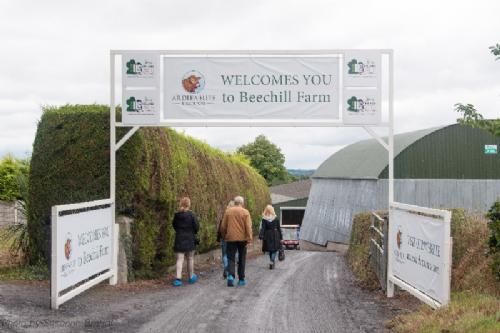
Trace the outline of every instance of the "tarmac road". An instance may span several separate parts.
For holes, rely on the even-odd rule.
[[[269,270],[266,256],[261,256],[247,261],[247,286],[228,288],[218,269],[201,276],[198,283],[175,288],[163,284],[154,290],[121,290],[105,285],[93,289],[67,302],[57,311],[48,310],[47,286],[15,286],[0,282],[0,332],[205,332],[340,332],[344,333],[365,332],[384,332],[384,321],[395,315],[384,299],[357,287],[342,255],[332,252],[286,251],[286,261],[277,263],[275,270]]]

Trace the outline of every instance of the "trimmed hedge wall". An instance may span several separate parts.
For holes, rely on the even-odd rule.
[[[131,249],[132,255],[132,277],[148,278],[156,276],[174,262],[173,247],[174,234],[171,221],[180,197],[189,196],[192,202],[192,209],[199,217],[201,228],[200,252],[216,247],[216,224],[229,200],[237,195],[242,195],[253,217],[254,229],[258,229],[259,217],[266,204],[270,203],[270,195],[265,180],[253,169],[240,158],[223,153],[201,142],[170,129],[156,128],[140,128],[117,153],[116,205],[118,214],[133,216]],[[28,255],[30,262],[49,262],[50,210],[53,205],[97,200],[109,197],[109,107],[102,105],[67,105],[62,107],[50,107],[45,109],[39,124],[34,144],[31,166],[29,199],[30,209],[28,220],[30,247]],[[120,128],[117,132],[117,141],[129,130]]]

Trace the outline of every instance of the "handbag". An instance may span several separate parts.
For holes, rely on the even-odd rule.
[[[285,253],[283,247],[281,247],[278,251],[278,257],[279,261],[284,261],[285,259]]]
[[[261,240],[265,239],[264,238],[264,230],[262,227],[259,231],[259,236],[257,237]]]

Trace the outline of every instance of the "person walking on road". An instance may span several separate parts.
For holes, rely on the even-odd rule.
[[[222,237],[220,230],[221,223],[224,215],[225,210],[229,209],[229,208],[234,206],[234,201],[230,200],[228,204],[225,208],[223,213],[222,213],[217,225],[217,242],[221,242],[221,258],[223,269],[223,278],[226,279],[228,275],[228,265],[227,248],[227,244],[226,242]]]
[[[249,211],[243,207],[244,203],[243,197],[237,196],[234,200],[235,206],[226,210],[220,228],[222,238],[226,241],[227,246],[228,264],[228,272],[227,283],[228,287],[234,287],[235,267],[235,257],[237,252],[239,257],[238,264],[238,285],[243,287],[246,283],[245,276],[245,271],[247,244],[252,243],[252,224]]]
[[[191,205],[190,197],[184,197],[180,199],[179,207],[179,211],[175,213],[173,220],[173,226],[175,233],[174,251],[176,255],[176,278],[173,282],[173,286],[182,286],[182,270],[185,256],[187,258],[188,283],[192,284],[198,280],[197,276],[194,272],[194,252],[196,244],[196,235],[199,229],[199,224],[195,215],[190,209]]]
[[[281,242],[283,238],[279,220],[276,215],[274,209],[272,205],[267,205],[264,210],[263,215],[261,223],[261,228],[259,234],[259,239],[263,240],[262,249],[263,252],[268,252],[270,260],[269,269],[274,269],[276,256],[278,251],[281,247]]]

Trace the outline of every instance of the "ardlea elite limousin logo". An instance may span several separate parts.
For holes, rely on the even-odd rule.
[[[182,85],[185,91],[192,94],[197,94],[201,92],[204,88],[205,86],[205,80],[204,75],[200,73],[201,72],[195,70],[191,70],[184,75],[182,79]]]
[[[402,234],[401,230],[398,229],[398,231],[396,237],[397,245],[398,249],[401,249],[402,239]]]
[[[68,260],[71,258],[72,248],[72,237],[71,233],[68,233],[64,244],[64,254],[66,259]]]

